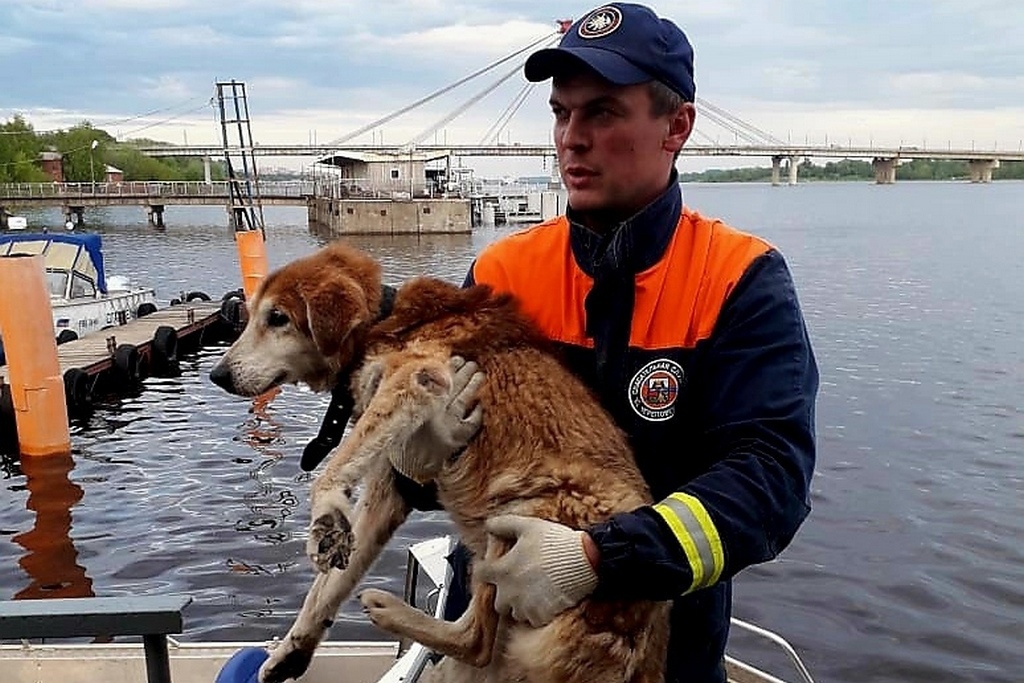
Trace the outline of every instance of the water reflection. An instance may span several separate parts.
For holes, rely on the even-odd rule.
[[[16,599],[93,597],[92,579],[88,577],[85,568],[78,563],[78,553],[70,534],[72,523],[71,509],[83,498],[83,489],[68,478],[75,466],[71,454],[40,457],[22,457],[21,468],[29,494],[26,507],[35,512],[35,522],[31,529],[13,537],[14,542],[23,547],[27,553],[19,559],[19,564],[32,580],[30,584],[15,594]]]
[[[813,485],[814,513],[780,561],[742,572],[735,585],[736,615],[782,632],[804,654],[817,680],[930,682],[956,680],[1020,683],[1024,566],[1021,452],[1024,441],[1024,297],[1005,296],[1024,288],[1022,184],[905,183],[896,187],[813,183],[782,191],[767,186],[690,185],[686,200],[706,214],[758,232],[782,249],[792,267],[823,374],[818,416],[821,455]],[[37,579],[40,585],[66,580],[76,561],[87,566],[97,595],[186,593],[196,598],[188,614],[186,641],[261,640],[286,633],[314,576],[305,552],[310,477],[297,466],[302,448],[317,432],[328,398],[289,385],[272,400],[255,401],[227,395],[207,378],[224,349],[211,347],[183,356],[181,377],[147,380],[141,395],[96,406],[94,414],[72,426],[78,467],[71,474],[86,496],[65,506],[63,571]],[[225,292],[238,287],[237,251],[219,208],[176,209],[166,231],[155,235],[137,211],[102,210],[92,226],[103,233],[110,270],[156,286],[162,304],[181,291]],[[427,273],[460,283],[475,255],[509,229],[490,228],[459,236],[373,236],[349,240],[379,259],[389,284]],[[26,585],[26,573],[16,562],[26,550],[9,540],[35,525],[39,496],[27,505],[29,491],[16,460],[0,454],[0,590],[9,595]],[[400,594],[407,544],[452,530],[442,513],[415,513],[387,546],[364,583]],[[327,240],[309,235],[304,210],[268,207],[268,256],[272,268],[310,253]],[[382,639],[353,597],[342,606],[331,634],[334,639]],[[66,538],[67,508],[73,507],[78,556]]]

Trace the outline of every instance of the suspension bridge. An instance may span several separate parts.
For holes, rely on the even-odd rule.
[[[164,205],[216,204],[225,200],[234,217],[256,216],[256,209],[241,187],[270,203],[307,204],[311,221],[324,219],[333,224],[341,216],[338,202],[353,199],[394,201],[447,196],[453,189],[453,160],[468,157],[531,157],[555,160],[555,145],[512,142],[504,133],[538,84],[523,81],[522,65],[532,51],[554,45],[571,22],[561,21],[559,29],[435,91],[325,144],[261,144],[252,138],[245,96],[236,97],[239,82],[217,83],[221,114],[222,145],[138,145],[137,150],[152,157],[197,157],[205,160],[206,182],[153,185],[93,183],[88,187],[54,183],[44,189],[0,184],[0,221],[5,207],[63,205],[65,214],[80,217],[84,207],[125,204],[145,205],[152,221],[160,225]],[[700,96],[696,99],[697,125],[680,155],[687,157],[761,158],[772,162],[772,184],[797,184],[801,161],[812,158],[871,160],[877,184],[895,183],[899,164],[914,159],[967,161],[972,182],[991,182],[994,169],[1005,161],[1024,162],[1024,150],[913,146],[796,143],[781,138]],[[374,133],[401,116],[424,117],[426,106],[477,79],[495,72],[499,76],[399,145],[378,144]],[[465,113],[517,77],[521,82],[514,95],[476,143],[437,144],[438,135]],[[313,182],[285,187],[264,183],[262,193],[254,157],[283,157],[312,159]],[[227,186],[211,182],[211,165],[213,159],[224,159],[229,171],[240,166],[245,172],[242,182],[230,177]],[[436,225],[451,226],[451,213],[434,206]],[[424,207],[414,215],[416,225],[422,225],[432,208]],[[396,219],[390,218],[374,231],[393,231]],[[399,212],[394,208],[373,208],[381,217]],[[241,133],[230,141],[227,131],[236,124]],[[367,213],[365,208],[345,207],[349,214]],[[225,101],[235,106],[234,119],[225,109]],[[465,138],[469,131],[456,125],[453,129]],[[223,87],[230,87],[232,95],[224,97]]]
[[[469,157],[538,157],[555,159],[556,153],[553,144],[500,143],[501,137],[538,84],[525,81],[476,144],[436,144],[437,133],[496,90],[521,74],[526,57],[535,50],[554,45],[572,22],[562,19],[557,30],[441,88],[326,144],[255,144],[251,149],[241,150],[262,157],[313,158],[325,162],[349,154],[371,154],[381,158],[406,159],[413,155],[429,160]],[[782,139],[706,99],[698,97],[695,103],[698,111],[697,124],[690,141],[682,150],[681,157],[753,157],[772,160],[772,184],[781,184],[784,163],[788,184],[797,184],[800,161],[809,158],[863,159],[872,161],[876,183],[895,183],[897,166],[902,162],[917,159],[967,161],[974,182],[991,182],[993,170],[1003,161],[1024,161],[1024,147],[1013,150],[916,146],[793,143]],[[498,77],[402,144],[395,145],[355,142],[361,137],[446,95],[472,81],[490,73],[499,73]],[[192,157],[215,158],[225,153],[223,147],[198,145],[140,146],[140,151],[153,157]],[[723,137],[733,142],[722,144]]]

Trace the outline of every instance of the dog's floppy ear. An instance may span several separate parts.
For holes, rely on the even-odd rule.
[[[325,357],[332,357],[340,353],[353,330],[370,321],[371,317],[364,291],[348,277],[337,277],[314,285],[302,294],[306,305],[306,314],[312,338],[316,346]]]

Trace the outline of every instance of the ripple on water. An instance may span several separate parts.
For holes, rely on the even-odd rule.
[[[686,186],[687,203],[763,234],[785,253],[796,281],[821,370],[818,471],[812,486],[813,513],[781,560],[742,572],[735,581],[736,614],[783,633],[805,657],[819,681],[951,681],[1019,682],[1024,663],[1020,626],[1024,605],[1024,517],[1019,457],[1024,439],[1024,298],[1005,295],[1024,290],[1019,260],[1024,247],[1020,184],[999,183],[983,188],[962,184],[904,183],[883,189],[866,184],[810,184],[784,190],[753,186]],[[29,478],[10,457],[0,459],[0,588],[9,596],[189,594],[195,599],[186,617],[186,640],[260,640],[285,633],[314,574],[304,555],[310,476],[298,470],[296,455],[317,430],[327,399],[291,386],[267,403],[226,396],[206,379],[223,348],[209,347],[182,358],[180,378],[148,379],[141,394],[101,403],[90,417],[73,422],[74,457]],[[163,304],[181,291],[200,290],[217,295],[237,287],[236,251],[219,210],[173,210],[166,233],[152,233],[140,211],[97,212],[94,224],[103,232],[109,271],[153,283]],[[378,257],[391,284],[426,271],[460,283],[475,254],[507,229],[479,229],[471,236],[357,238],[351,241]],[[407,543],[451,530],[442,513],[416,513],[387,547],[366,582],[400,594]],[[267,209],[271,267],[311,252],[323,242],[306,231],[304,211]],[[334,638],[381,638],[353,599],[344,604],[332,632]],[[737,636],[740,652],[773,661],[755,645]],[[985,239],[962,226],[985,225]]]

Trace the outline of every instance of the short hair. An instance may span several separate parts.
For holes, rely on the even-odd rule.
[[[659,80],[652,80],[648,82],[648,92],[651,102],[651,108],[650,112],[653,117],[658,117],[673,114],[686,102],[685,98],[667,85]]]

